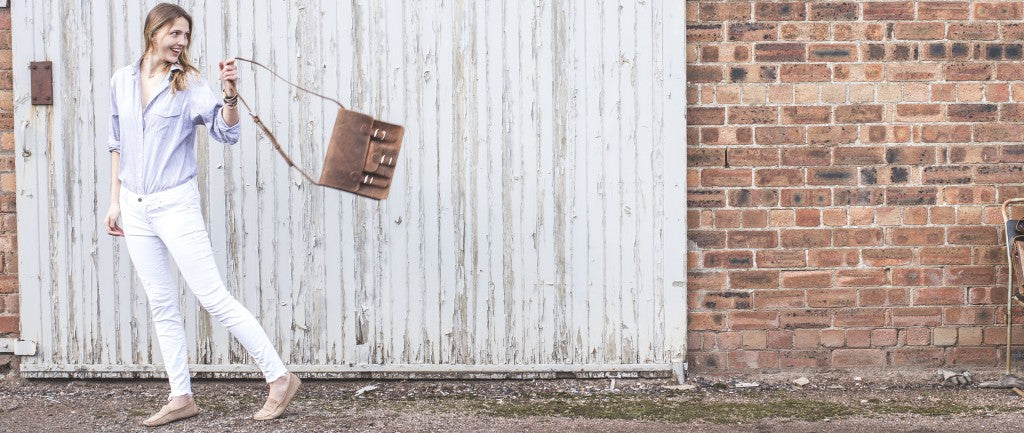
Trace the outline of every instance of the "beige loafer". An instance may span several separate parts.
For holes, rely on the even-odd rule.
[[[290,376],[288,388],[283,400],[279,401],[269,396],[262,409],[253,415],[253,419],[258,420],[269,420],[279,417],[286,409],[292,399],[296,394],[302,381],[293,373],[288,373]]]
[[[161,410],[144,421],[143,420],[143,425],[150,427],[160,426],[171,422],[191,417],[197,415],[200,410],[193,399],[188,405],[175,409],[169,409],[169,405],[165,405]]]

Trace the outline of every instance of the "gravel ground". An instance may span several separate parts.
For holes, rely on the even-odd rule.
[[[8,377],[0,381],[0,432],[98,431],[373,432],[525,431],[584,432],[642,431],[773,432],[795,433],[829,431],[870,432],[924,432],[1019,431],[1024,425],[1024,400],[1006,389],[941,387],[934,374],[922,372],[866,371],[806,374],[811,383],[799,387],[792,382],[801,374],[766,374],[741,376],[690,376],[688,383],[697,387],[690,390],[666,388],[675,384],[668,380],[637,379],[486,381],[365,381],[307,380],[285,417],[263,423],[249,419],[265,398],[265,385],[260,381],[196,380],[193,387],[202,412],[196,417],[159,428],[145,428],[139,423],[163,404],[168,385],[161,380],[27,380]],[[976,380],[999,380],[999,371],[973,372]],[[744,382],[758,385],[743,389]]]

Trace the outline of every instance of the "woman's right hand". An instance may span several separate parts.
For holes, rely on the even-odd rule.
[[[124,232],[117,222],[120,216],[120,210],[119,205],[111,205],[105,219],[105,226],[108,234],[114,236],[124,236]]]

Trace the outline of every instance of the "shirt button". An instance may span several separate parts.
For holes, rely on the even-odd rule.
[[[138,202],[142,202],[142,198],[140,197],[136,200],[138,200]]]

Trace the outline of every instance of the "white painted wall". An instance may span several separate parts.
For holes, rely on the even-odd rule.
[[[179,2],[194,16],[192,55],[216,89],[217,60],[232,55],[255,58],[305,86],[336,96],[354,108],[406,126],[406,138],[390,199],[380,203],[307,184],[277,156],[246,116],[239,145],[226,146],[202,136],[198,144],[201,189],[215,253],[230,290],[258,316],[290,365],[308,373],[413,375],[429,372],[479,373],[582,371],[665,371],[685,356],[685,2],[671,0],[623,1],[299,0],[209,0]],[[26,376],[82,375],[130,377],[161,374],[144,295],[121,240],[109,237],[100,227],[109,201],[109,157],[106,151],[110,73],[141,56],[143,18],[155,1],[16,0],[12,4],[22,338],[38,342],[39,354],[21,360]],[[240,89],[301,166],[318,173],[336,106],[293,90],[261,70],[242,63]],[[182,302],[195,370],[215,375],[253,372],[243,348],[204,312],[182,284]],[[55,103],[52,107],[30,105],[28,62],[53,60]]]

